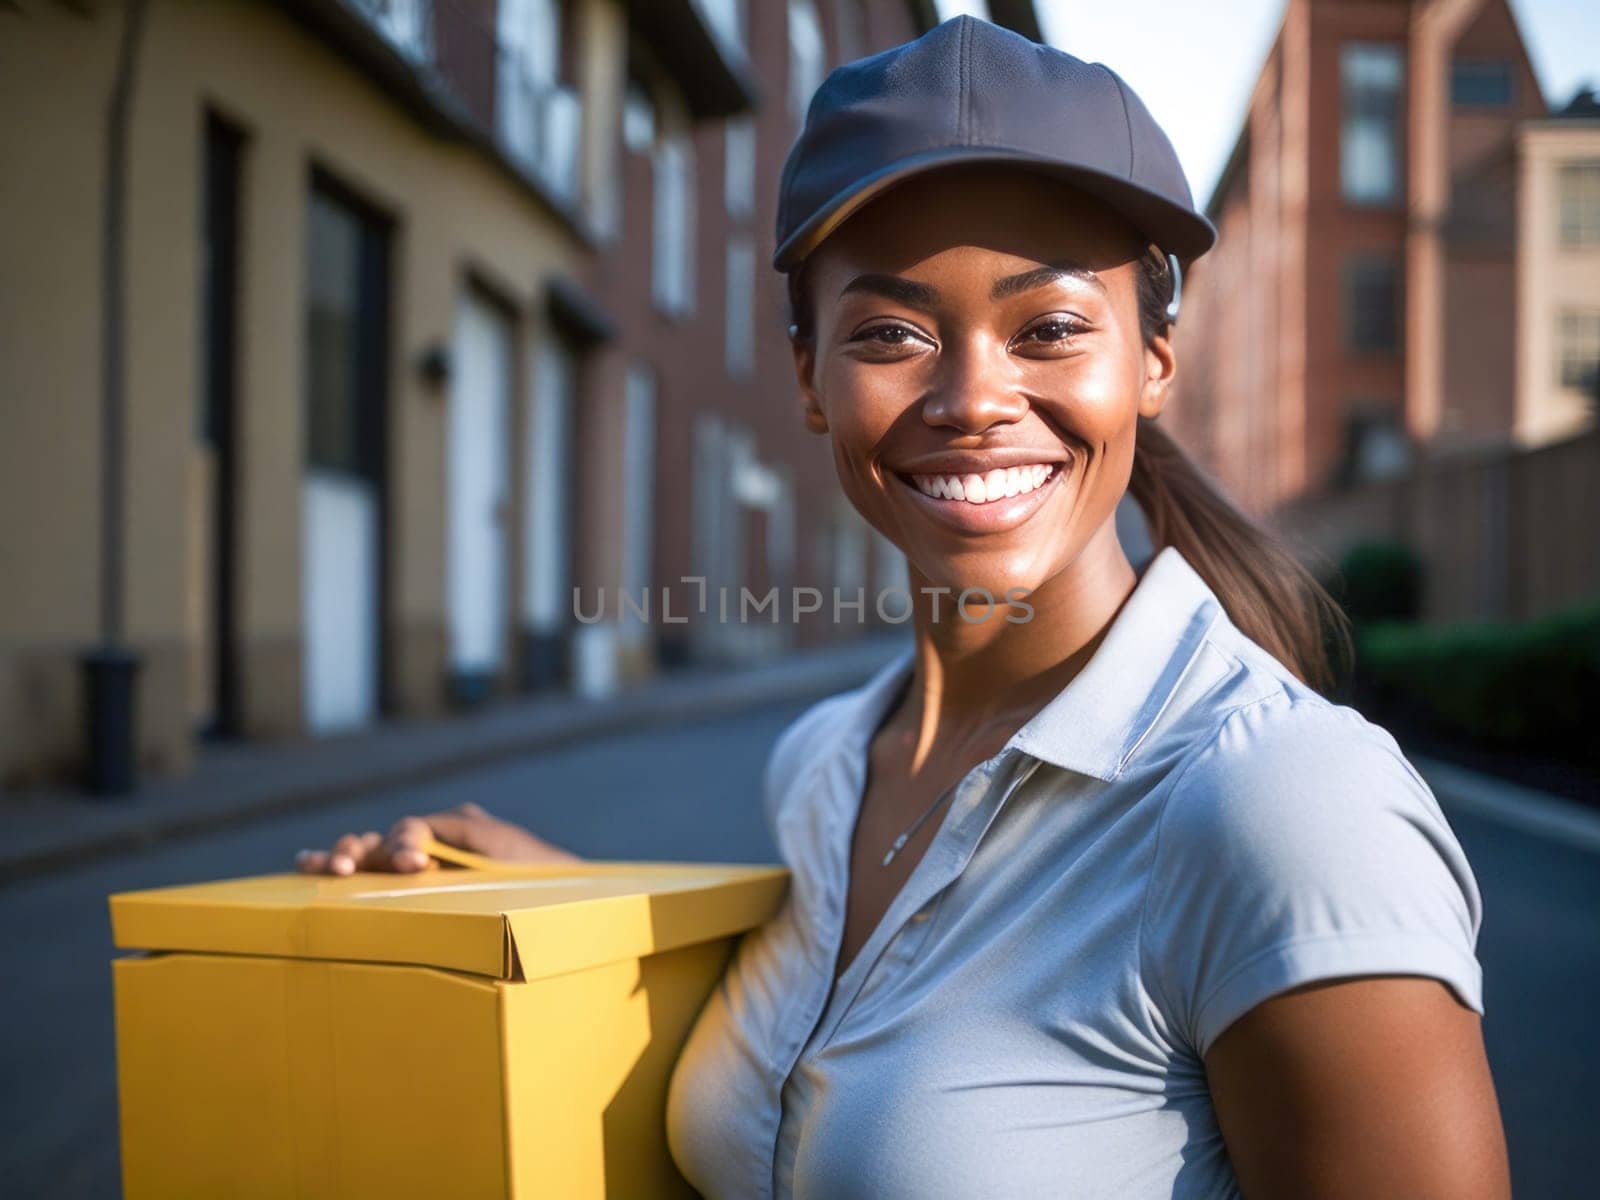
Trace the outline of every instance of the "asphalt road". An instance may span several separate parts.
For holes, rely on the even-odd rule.
[[[423,788],[397,790],[332,810],[251,825],[0,889],[0,985],[5,1017],[0,1044],[0,1191],[8,1196],[106,1197],[119,1195],[109,932],[105,896],[111,892],[287,869],[294,850],[349,829],[382,828],[402,813],[426,811],[471,799],[589,857],[756,862],[775,859],[754,796],[767,747],[800,706],[759,710],[739,719],[637,733],[487,768]],[[1486,1037],[1509,1137],[1517,1197],[1533,1200],[1594,1195],[1584,1164],[1599,1117],[1600,1047],[1591,1030],[1600,992],[1600,856],[1453,811],[1450,818],[1469,855],[1485,898],[1485,920],[1478,949],[1486,971]]]

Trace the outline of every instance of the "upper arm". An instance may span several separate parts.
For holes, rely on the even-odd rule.
[[[1509,1170],[1499,1112],[1482,1038],[1480,1017],[1436,979],[1393,976],[1311,982],[1260,1002],[1221,1034],[1203,1060],[1215,1111],[1241,1189],[1246,1197],[1354,1198],[1382,1195],[1484,1199],[1510,1196]]]
[[[1161,824],[1144,919],[1142,954],[1154,1001],[1173,1036],[1204,1062],[1222,1132],[1247,1195],[1495,1195],[1503,1179],[1503,1142],[1481,1039],[1482,983],[1475,947],[1483,907],[1472,871],[1434,796],[1387,735],[1351,710],[1317,701],[1275,697],[1231,714],[1214,741],[1175,780]]]

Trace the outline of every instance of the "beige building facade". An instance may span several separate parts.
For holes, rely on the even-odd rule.
[[[194,752],[196,727],[224,722],[240,735],[273,737],[357,727],[387,712],[436,712],[447,702],[451,655],[451,433],[464,370],[490,373],[509,430],[501,478],[519,477],[533,364],[554,336],[549,282],[578,276],[595,238],[590,217],[615,169],[592,153],[566,199],[435,115],[405,82],[406,29],[352,30],[343,38],[307,6],[161,0],[147,4],[134,52],[125,173],[122,481],[112,513],[122,530],[119,628],[105,628],[102,519],[108,438],[102,417],[106,115],[130,9],[125,4],[39,5],[0,16],[0,160],[3,343],[0,347],[0,530],[8,585],[0,602],[0,777],[16,784],[72,771],[83,754],[80,655],[111,635],[139,655],[138,757],[148,771],[182,770]],[[502,487],[495,516],[510,530],[497,584],[503,612],[515,604],[516,551],[538,518]],[[621,35],[614,6],[593,4],[594,46]],[[596,99],[589,133],[599,145],[619,106]],[[224,467],[216,435],[216,405],[227,404],[232,460]],[[600,512],[590,532],[615,542]]]
[[[291,739],[355,732],[391,716],[424,716],[545,689],[600,697],[631,680],[687,663],[741,661],[883,625],[871,602],[837,620],[827,605],[797,618],[794,589],[885,587],[904,577],[900,557],[841,502],[825,440],[801,437],[781,279],[768,268],[779,170],[815,87],[833,65],[916,36],[952,6],[913,0],[40,0],[0,11],[0,431],[0,787],[80,777],[109,739],[85,735],[104,666],[134,660],[134,759],[145,775],[183,771],[207,738]],[[782,620],[742,623],[717,613],[714,589],[781,590]],[[1031,4],[993,0],[989,16],[1037,39]],[[665,617],[662,588],[680,616],[701,590],[714,600],[685,624]]]
[[[1535,446],[1567,438],[1595,424],[1600,396],[1600,240],[1600,109],[1590,92],[1586,109],[1580,98],[1566,114],[1523,124],[1518,140],[1517,335],[1515,438],[1520,445]]]

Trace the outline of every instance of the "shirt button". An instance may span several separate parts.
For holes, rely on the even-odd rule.
[[[929,908],[925,907],[916,913],[910,918],[912,922],[920,922],[928,918],[930,914]]]

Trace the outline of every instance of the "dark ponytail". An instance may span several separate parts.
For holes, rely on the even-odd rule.
[[[1229,618],[1242,632],[1284,664],[1303,683],[1327,697],[1342,689],[1354,654],[1349,620],[1339,605],[1273,532],[1249,518],[1218,489],[1154,420],[1140,416],[1137,425],[1134,460],[1128,489],[1143,512],[1155,550],[1174,545],[1222,602]],[[1166,310],[1173,288],[1165,257],[1152,252],[1141,258],[1137,292],[1142,336],[1147,341],[1167,331]],[[815,336],[805,260],[787,278],[793,336],[809,340]]]
[[[1140,416],[1129,490],[1142,511],[1155,549],[1174,545],[1218,597],[1231,620],[1241,631],[1283,663],[1303,683],[1327,697],[1343,688],[1354,654],[1349,620],[1340,606],[1275,533],[1250,518],[1230,501],[1153,419]],[[1141,259],[1138,286],[1141,333],[1146,340],[1167,332],[1166,310],[1173,289],[1165,258],[1153,252]]]

